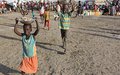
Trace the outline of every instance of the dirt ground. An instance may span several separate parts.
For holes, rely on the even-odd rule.
[[[68,31],[67,48],[67,53],[65,54],[60,54],[65,50],[61,48],[62,44],[61,38],[60,31],[58,28],[58,22],[53,20],[53,18],[51,15],[51,28],[49,31],[43,29],[43,25],[39,23],[40,27],[40,31],[36,39],[37,41],[37,49],[39,64],[39,69],[37,73],[37,75],[120,75],[120,24],[120,17],[111,17],[107,16],[97,17],[90,16],[92,17],[85,17],[82,19],[81,17],[73,18],[72,18],[71,22],[71,26],[69,32]],[[12,13],[4,15],[0,15],[0,75],[20,75],[18,68],[22,58],[22,48],[21,37],[18,36],[14,33],[13,28],[15,23],[14,19],[17,17],[21,17],[20,13]],[[19,28],[21,32],[22,30],[22,24],[20,23]],[[35,25],[36,24],[33,24],[33,28]],[[38,14],[36,16],[39,18]],[[33,30],[34,31],[35,27]]]

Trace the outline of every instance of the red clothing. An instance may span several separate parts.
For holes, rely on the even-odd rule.
[[[50,26],[50,20],[45,20],[44,28],[45,27],[47,26],[49,30]]]

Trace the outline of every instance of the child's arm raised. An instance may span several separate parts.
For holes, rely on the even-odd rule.
[[[14,31],[17,35],[22,36],[22,33],[19,32],[17,28],[18,23],[18,19],[17,18],[15,19],[16,23],[14,27]]]
[[[35,18],[36,26],[36,30],[33,34],[35,37],[37,35],[39,31],[39,27],[37,18]]]

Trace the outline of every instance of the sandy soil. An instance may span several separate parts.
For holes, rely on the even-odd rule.
[[[36,39],[37,39],[37,50],[39,61],[39,70],[36,75],[120,75],[120,37],[119,32],[120,34],[120,18],[118,17],[110,17],[106,16],[100,17],[94,17],[90,16],[92,17],[85,17],[82,19],[81,17],[73,18],[72,19],[71,23],[71,27],[68,33],[67,46],[67,52],[66,54],[62,54],[60,53],[64,51],[61,47],[62,43],[60,35],[60,31],[58,28],[57,21],[54,21],[52,16],[51,19],[51,27],[50,31],[42,29],[43,25],[39,23],[40,27],[40,31],[39,34]],[[18,36],[14,33],[13,28],[15,22],[14,19],[21,16],[19,13],[10,13],[12,14],[0,15],[0,75],[20,75],[18,68],[22,58],[22,52],[21,37]],[[22,26],[20,23],[20,31],[22,31]],[[39,17],[38,15],[35,16]],[[33,26],[35,25],[34,23]]]

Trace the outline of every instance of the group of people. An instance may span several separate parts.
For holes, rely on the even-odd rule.
[[[1,2],[0,3],[0,14],[5,13],[7,12],[6,3],[7,2],[3,1]]]
[[[35,39],[37,35],[39,32],[39,25],[38,20],[35,15],[35,13],[33,9],[34,8],[31,8],[32,18],[35,19],[36,25],[36,29],[34,33],[30,33],[32,32],[32,24],[30,23],[25,23],[24,21],[23,25],[24,23],[23,28],[23,32],[20,32],[18,29],[18,23],[19,21],[17,17],[15,20],[16,22],[14,27],[14,31],[19,37],[20,35],[22,39],[23,51],[23,58],[20,65],[19,69],[20,69],[22,75],[25,75],[27,73],[31,74],[36,75],[36,73],[38,69],[38,62],[36,50],[36,41]],[[66,3],[62,3],[58,2],[56,6],[56,13],[59,17],[59,24],[58,26],[61,32],[61,36],[63,44],[62,47],[64,50],[63,54],[64,53],[65,55],[66,51],[66,47],[67,33],[70,27],[70,19],[71,15],[74,10],[74,6],[72,4]],[[49,5],[47,5],[44,3],[40,3],[40,7],[39,12],[40,18],[44,19],[44,27],[46,27],[47,26],[49,31],[50,27],[50,16]],[[28,8],[27,10],[25,8],[25,10],[21,8],[23,10],[20,10],[20,11],[24,18],[28,13],[30,12],[28,10],[27,12]],[[42,21],[41,22],[42,24]]]
[[[104,10],[105,12],[105,10],[108,11],[109,15],[113,16],[118,15],[120,15],[120,0],[114,0],[112,1],[106,0],[107,3],[106,4],[104,8],[106,8]]]
[[[36,40],[35,40],[37,35],[39,32],[39,26],[38,19],[36,17],[35,12],[34,10],[36,6],[37,8],[37,10],[39,14],[40,18],[41,24],[44,24],[44,29],[47,26],[48,31],[50,28],[50,4],[48,3],[43,2],[43,0],[40,0],[42,1],[38,3],[32,2],[29,3],[29,2],[18,5],[20,11],[23,17],[24,17],[30,13],[30,10],[32,15],[31,15],[34,20],[35,18],[36,25],[36,29],[34,33],[30,33],[32,32],[32,24],[30,23],[25,23],[24,21],[23,26],[23,32],[20,32],[18,29],[18,25],[19,21],[17,17],[15,20],[16,22],[14,27],[14,31],[19,37],[20,35],[22,39],[23,53],[23,58],[19,67],[20,70],[22,75],[25,75],[27,73],[31,74],[36,75],[36,73],[38,69],[38,61],[36,49]],[[58,26],[61,32],[61,36],[63,44],[62,47],[64,50],[63,54],[64,53],[66,53],[67,38],[67,34],[70,27],[70,18],[75,9],[75,7],[71,2],[69,3],[66,2],[62,3],[58,1],[55,8],[54,9],[56,12],[57,17],[55,17],[55,21],[57,19],[59,19],[59,23]],[[77,8],[77,15],[82,14],[84,10],[88,10],[91,8],[86,4],[82,5],[80,1],[79,2]],[[95,6],[93,6],[95,11],[96,9],[97,11],[97,7]],[[83,7],[84,5],[84,9]]]
[[[87,11],[89,14],[90,11],[95,13],[96,12],[100,12],[100,15],[112,15],[110,16],[120,15],[120,0],[116,0],[110,1],[111,0],[107,0],[102,4],[96,4],[93,0],[93,2],[88,1],[84,2],[79,1],[77,5],[76,4],[77,11],[77,15],[75,16],[80,15],[82,15],[80,14],[86,15],[85,11]]]
[[[49,31],[50,27],[50,12],[49,5],[44,3],[45,2],[41,3],[43,2],[39,2],[39,4],[34,3],[36,2],[31,1],[30,3],[25,3],[21,4],[18,6],[19,8],[20,13],[24,16],[23,17],[29,13],[31,12],[33,20],[35,17],[35,11],[34,11],[35,9],[39,14],[42,25],[43,23],[45,28],[47,26]],[[35,8],[36,6],[36,9]]]

